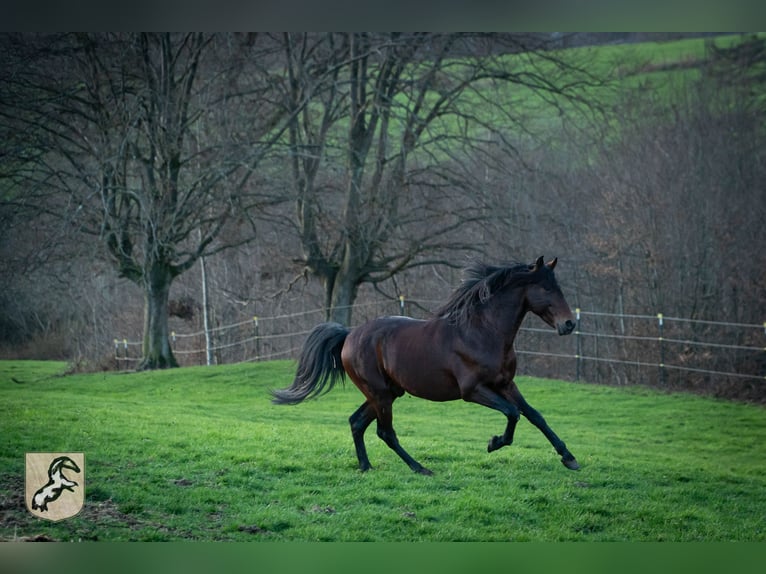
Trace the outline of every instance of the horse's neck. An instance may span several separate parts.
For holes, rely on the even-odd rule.
[[[506,338],[510,340],[514,339],[519,330],[528,309],[524,303],[523,291],[519,290],[515,290],[496,298],[495,304],[489,307],[487,315],[488,321],[494,325],[497,331],[503,334]]]

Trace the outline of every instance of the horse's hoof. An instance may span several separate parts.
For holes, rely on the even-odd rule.
[[[415,468],[414,470],[416,473],[427,476],[432,476],[433,472],[425,467]]]
[[[579,470],[580,466],[574,457],[570,459],[566,459],[562,458],[561,461],[564,466],[571,470]]]
[[[493,436],[489,441],[487,448],[487,451],[490,452],[497,450],[505,445],[502,439],[502,437],[498,436]]]

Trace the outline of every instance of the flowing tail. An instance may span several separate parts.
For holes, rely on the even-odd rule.
[[[308,336],[301,353],[295,378],[290,387],[280,390],[271,391],[273,404],[297,404],[308,398],[313,398],[331,390],[338,381],[342,381],[345,377],[345,372],[341,360],[341,350],[350,330],[342,325],[335,323],[323,323],[314,328]]]

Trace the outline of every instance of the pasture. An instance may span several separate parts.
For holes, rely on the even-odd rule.
[[[110,373],[61,376],[65,363],[0,361],[0,540],[125,541],[203,540],[220,541],[766,541],[766,412],[763,407],[637,388],[616,388],[521,377],[519,388],[569,446],[583,468],[575,473],[565,468],[543,435],[522,418],[513,445],[487,454],[487,439],[504,428],[504,417],[494,411],[464,402],[434,403],[406,396],[394,402],[394,424],[403,446],[436,473],[431,477],[415,474],[369,430],[367,439],[372,471],[359,473],[347,420],[363,399],[351,382],[318,399],[296,406],[272,406],[268,390],[289,385],[295,364],[287,361],[124,374]],[[55,523],[35,518],[24,508],[24,453],[38,451],[83,451],[86,459],[86,500],[84,510],[74,518]]]

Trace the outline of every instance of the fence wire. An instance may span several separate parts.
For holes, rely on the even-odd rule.
[[[766,382],[766,325],[698,320],[654,314],[621,314],[577,309],[577,330],[568,337],[560,337],[533,317],[526,318],[516,340],[516,352],[520,356],[519,367],[522,374],[597,382],[642,382],[678,384],[683,377],[687,384],[691,377],[697,383],[712,380]],[[207,339],[204,331],[173,332],[170,338],[174,354],[182,365],[205,364],[207,355],[206,340],[211,340],[210,351],[216,364],[297,358],[306,335],[326,317],[322,308],[302,312],[254,317],[210,328]],[[438,302],[424,300],[380,301],[353,306],[353,315],[358,325],[374,317],[389,314],[410,314],[418,319],[426,316],[423,310],[432,307]],[[123,337],[114,338],[115,359],[120,367],[127,368],[141,359],[141,342]]]

